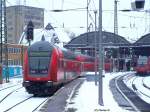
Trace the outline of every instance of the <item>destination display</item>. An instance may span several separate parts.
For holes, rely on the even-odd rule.
[[[40,51],[36,52],[30,52],[29,55],[31,57],[49,57],[50,56],[50,52],[44,51]]]

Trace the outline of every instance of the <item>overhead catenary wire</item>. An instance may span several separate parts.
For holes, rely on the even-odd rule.
[[[67,3],[70,3],[72,5],[77,6],[80,8],[75,9],[77,8],[72,9],[74,8],[70,9],[63,9],[62,11],[63,13],[65,12],[67,13],[68,11],[72,11],[76,12],[81,11],[86,11],[86,7],[79,7],[79,6],[83,6],[77,1],[67,0],[62,0],[63,5]],[[96,1],[92,0],[89,0],[89,5],[88,14],[89,12],[88,17],[90,18],[89,20],[90,22],[88,23],[94,22],[94,16],[92,12],[92,11],[97,10],[96,8],[96,4],[94,2]],[[121,10],[118,10],[118,16],[125,16],[131,18],[129,17],[137,19],[142,19],[144,18],[141,16],[133,15],[131,11],[130,13],[129,11],[127,15],[126,12],[122,12]],[[59,24],[59,26],[62,26],[62,22],[61,24],[58,19],[55,18],[55,16],[51,15],[51,18],[54,18],[51,20],[53,20],[57,23],[55,24]],[[103,13],[109,13],[113,14],[113,10],[103,10]],[[50,10],[44,9],[44,10],[46,13],[51,12],[53,13],[52,10]],[[12,3],[8,2],[10,0],[7,0],[7,3],[10,5],[12,5]],[[40,0],[37,0],[38,3]],[[137,13],[135,12],[133,12],[133,13]],[[107,30],[106,27],[105,29]],[[62,7],[64,8],[64,6]],[[140,20],[136,20],[138,21]],[[104,27],[103,28],[104,30]]]
[[[62,10],[62,12],[69,11],[86,11],[86,7],[79,7],[81,8],[68,9]],[[131,17],[140,18],[144,18],[142,17],[141,17],[130,15],[118,13],[120,15]],[[90,8],[89,6],[89,11],[92,11],[97,10],[95,5],[94,0],[89,0],[92,1],[91,4],[93,1],[93,5],[95,9],[90,9]],[[103,10],[103,13],[113,13],[113,10]],[[76,2],[69,1],[67,1],[65,0],[63,4],[66,2],[73,4],[75,3]],[[13,4],[7,0],[5,1],[10,5],[15,5]],[[47,11],[52,12],[52,10],[46,9],[43,9],[47,12],[49,12]],[[40,6],[39,0],[36,0],[38,3]],[[121,12],[123,11],[119,10],[117,11]],[[78,5],[80,4],[77,4],[77,1],[76,4]],[[147,12],[146,10],[145,12]],[[16,0],[16,1],[17,1],[18,0]],[[89,3],[89,5],[90,5],[90,4]],[[134,12],[135,12],[135,11],[134,10]],[[143,12],[144,12],[144,11],[143,10]],[[125,13],[125,12],[124,11],[124,13]]]
[[[65,4],[70,4],[72,6],[76,6],[77,7],[82,6],[80,7],[84,6],[82,5],[84,2],[85,1],[81,2],[81,0],[80,1],[79,3],[78,0],[74,1],[76,0],[72,1],[74,0],[65,0]]]

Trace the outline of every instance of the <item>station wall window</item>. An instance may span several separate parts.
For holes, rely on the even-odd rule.
[[[15,48],[9,47],[8,49],[8,53],[20,53],[21,52],[21,48]]]
[[[13,60],[13,65],[21,65],[21,60]]]
[[[13,48],[9,47],[11,48],[8,48],[8,53],[13,53]]]
[[[13,65],[13,60],[9,59],[8,61],[8,65]]]

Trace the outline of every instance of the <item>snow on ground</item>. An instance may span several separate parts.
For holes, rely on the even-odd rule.
[[[76,110],[76,112],[98,112],[102,111],[115,112],[126,112],[126,110],[124,110],[120,107],[119,107],[112,94],[109,87],[109,81],[113,78],[119,75],[125,74],[121,72],[119,73],[106,73],[104,78],[103,79],[103,96],[104,106],[100,106],[98,103],[98,87],[99,86],[95,85],[95,82],[91,82],[85,81],[82,85],[80,89],[79,89],[77,94],[75,98],[72,99],[70,105],[69,102],[65,110],[70,109]]]
[[[69,110],[77,110],[74,112],[98,112],[102,111],[111,112],[128,112],[128,111],[123,109],[118,105],[113,96],[109,87],[109,81],[115,77],[119,75],[122,75],[128,73],[126,72],[115,72],[111,73],[105,73],[105,77],[103,79],[103,96],[104,106],[100,106],[98,103],[98,86],[97,84],[96,86],[94,81],[85,80],[84,82],[78,90],[74,97],[72,99],[68,99],[67,101],[67,105],[65,109],[66,111]],[[0,85],[0,89],[2,89],[8,86],[14,85],[22,82],[22,78],[12,78],[9,83],[5,83]],[[144,83],[148,86],[150,86],[149,77],[145,77],[144,79]],[[141,82],[139,77],[136,82],[137,88],[143,88],[141,87],[140,87],[140,83],[142,83],[142,80]],[[131,84],[134,79],[135,78],[131,78],[131,80],[129,80],[127,84],[131,86]],[[23,110],[27,110],[22,106],[21,106]],[[88,73],[89,75],[95,73]],[[35,100],[34,100],[33,104],[37,101]],[[30,111],[30,109],[29,109],[26,111]],[[142,91],[147,91],[145,90],[144,90]],[[72,112],[70,111],[69,111],[67,112]],[[31,103],[30,104],[31,106]]]
[[[47,97],[43,98],[35,97],[31,98],[33,95],[27,93],[25,89],[25,88],[22,87],[22,79],[21,77],[19,78],[10,78],[9,83],[6,83],[4,78],[3,84],[0,84],[0,102],[4,97],[9,96],[6,99],[1,102],[0,103],[0,112],[2,112],[6,111],[6,110],[20,102],[21,102],[23,103],[20,103],[22,104],[16,106],[16,107],[11,109],[11,110],[8,111],[11,112],[31,112],[38,106],[43,102],[44,103],[47,99]],[[27,99],[29,100],[27,100],[28,101],[23,102],[26,98]],[[10,97],[9,95],[10,93]],[[6,88],[8,89],[5,89]],[[14,93],[11,93],[12,92]],[[29,99],[28,98],[29,98],[31,99]],[[38,109],[39,111],[39,108]]]
[[[150,85],[150,81],[148,80],[150,80],[150,76],[143,77],[141,76],[133,76],[133,77],[126,81],[124,81],[128,87],[134,91],[141,99],[150,104],[150,97],[149,99],[150,95],[149,97],[150,93],[150,88],[149,90]],[[132,86],[133,86],[134,84],[137,90],[134,90]],[[148,87],[149,88],[144,87],[143,83]]]
[[[150,88],[150,76],[149,76],[145,78],[144,77],[143,83],[146,84],[147,87]]]
[[[21,84],[23,79],[20,77],[21,78],[16,77],[15,78],[11,78],[9,79],[9,83],[6,83],[5,77],[3,80],[3,84],[0,84],[0,90],[4,88],[5,88],[16,85]]]

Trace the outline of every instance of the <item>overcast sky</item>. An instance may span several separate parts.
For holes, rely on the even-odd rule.
[[[25,2],[26,1],[26,5],[29,6],[33,6],[43,8],[45,9],[45,25],[49,22],[55,27],[62,28],[64,24],[65,29],[68,29],[76,33],[76,34],[80,34],[86,32],[87,22],[87,14],[86,10],[82,11],[81,10],[60,12],[53,12],[49,10],[62,9],[67,9],[86,8],[87,6],[87,0],[11,0],[7,0],[7,5],[15,5],[21,3],[19,4],[24,4]],[[130,40],[135,40],[146,34],[150,31],[150,20],[149,13],[139,12],[124,12],[118,11],[118,34],[125,37]],[[102,0],[103,6],[103,30],[111,32],[113,32],[114,24],[114,11],[113,13],[114,5],[114,0]],[[131,9],[131,0],[119,0],[118,5],[118,10],[125,9]],[[99,4],[99,0],[91,0],[89,7],[90,10],[95,10],[96,8],[98,11]],[[149,10],[150,4],[149,0],[145,0],[145,10]],[[90,11],[90,13],[92,17],[89,17],[89,24],[91,23],[95,24],[92,22],[92,18],[94,21],[94,12]]]

